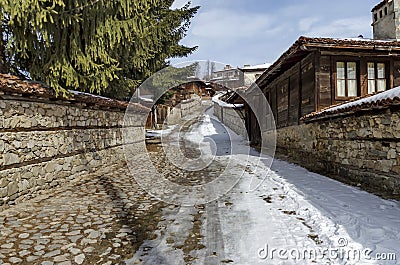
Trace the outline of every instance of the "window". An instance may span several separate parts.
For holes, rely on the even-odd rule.
[[[388,15],[388,9],[389,8],[385,7],[384,12],[385,16]]]
[[[378,18],[378,14],[376,12],[374,15],[374,21],[377,22]]]
[[[383,16],[383,13],[381,9],[379,12],[380,18],[384,17]]]
[[[357,95],[358,88],[357,71],[357,63],[355,62],[337,62],[337,79],[336,96],[339,97],[356,97]]]
[[[368,65],[368,94],[372,94],[378,92],[384,91],[387,89],[386,74],[386,68],[385,63],[381,63],[369,62]]]

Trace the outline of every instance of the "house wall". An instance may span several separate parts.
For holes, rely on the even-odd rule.
[[[298,63],[293,66],[267,85],[262,88],[270,105],[275,118],[276,126],[278,128],[299,124],[299,118],[316,110],[316,102],[315,91],[316,87],[315,78],[315,54],[312,53]]]
[[[269,103],[274,116],[277,128],[281,128],[300,124],[300,118],[315,111],[319,111],[330,106],[348,101],[351,98],[336,98],[336,61],[354,61],[358,63],[358,96],[364,96],[368,94],[368,83],[367,62],[383,62],[386,64],[387,76],[387,88],[390,89],[394,87],[400,86],[400,61],[384,52],[365,52],[343,51],[324,49],[313,51],[306,57],[292,67],[285,71],[272,81],[262,88]],[[252,137],[252,142],[260,140]],[[255,122],[251,120],[248,126]]]
[[[347,101],[352,98],[338,98],[336,95],[336,61],[355,61],[358,65],[357,75],[358,77],[358,96],[364,96],[368,95],[368,71],[367,66],[368,62],[380,62],[385,63],[387,75],[386,74],[387,90],[399,86],[400,86],[400,62],[395,55],[391,56],[384,52],[376,52],[372,53],[364,52],[344,52],[340,53],[336,51],[321,51],[318,57],[318,67],[316,71],[316,78],[318,93],[317,111],[329,106],[342,103]]]
[[[376,10],[372,13],[372,22],[374,39],[379,39],[383,40],[388,39],[400,39],[400,17],[397,15],[400,8],[399,0],[392,0],[387,3],[380,8]],[[387,10],[387,14],[385,14],[385,7]],[[375,15],[378,18],[375,22]],[[380,15],[382,11],[382,18]]]
[[[242,70],[244,78],[244,86],[246,87],[250,87],[264,71],[263,70],[259,71],[246,71]]]
[[[315,172],[321,173],[351,184],[357,185],[368,190],[386,195],[390,197],[400,197],[400,108],[394,108],[390,109],[337,118],[278,129],[277,134],[277,154],[287,155],[291,161],[299,164]],[[269,134],[265,133],[264,138],[268,141]]]
[[[139,148],[144,139],[144,128],[138,125],[141,119],[146,117],[148,113],[134,112],[129,114],[130,119],[129,136],[123,141],[123,134],[122,127],[124,119],[125,111],[102,110],[89,107],[84,104],[73,104],[62,101],[52,101],[43,99],[4,95],[0,94],[0,208],[31,198],[47,190],[95,171],[110,170],[112,165],[122,165],[125,160],[123,148],[129,145],[132,149]]]

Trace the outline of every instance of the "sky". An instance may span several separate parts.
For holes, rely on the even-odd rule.
[[[381,0],[303,0],[299,1],[287,0],[192,0],[192,6],[200,6],[200,10],[193,19],[186,36],[180,43],[191,47],[199,46],[198,50],[188,57],[171,60],[172,64],[177,64],[188,61],[209,60],[241,67],[245,64],[255,65],[266,63],[272,63],[297,40],[300,36],[345,38],[356,37],[362,35],[366,38],[372,38],[372,20],[371,9]],[[188,2],[187,0],[176,0],[172,8],[179,8]]]

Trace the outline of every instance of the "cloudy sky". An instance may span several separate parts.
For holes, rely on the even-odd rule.
[[[198,50],[187,58],[171,60],[173,64],[189,61],[202,60],[210,60],[238,66],[245,64],[259,64],[267,62],[273,63],[299,36],[320,37],[335,37],[339,38],[363,36],[367,38],[372,38],[371,15],[371,9],[381,0],[304,0],[298,1],[288,0],[192,0],[192,6],[202,6],[193,20],[187,36],[181,43],[190,46],[199,46]],[[175,0],[174,8],[182,7],[188,0]]]

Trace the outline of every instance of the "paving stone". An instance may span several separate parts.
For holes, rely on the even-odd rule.
[[[10,262],[14,264],[17,263],[21,263],[23,260],[19,258],[15,257],[11,257],[9,260]]]
[[[22,239],[28,238],[29,237],[29,233],[22,233],[24,234],[20,234],[18,237]]]
[[[79,239],[83,237],[84,236],[78,235],[74,236],[70,236],[67,238],[69,238],[71,242],[76,243]]]
[[[38,245],[34,246],[34,248],[37,252],[38,251],[45,249],[45,246],[41,245]]]
[[[0,246],[0,248],[5,249],[11,249],[14,245],[14,243],[7,243],[9,244],[4,244]]]
[[[67,261],[68,259],[68,255],[66,254],[62,255],[56,256],[54,258],[54,262],[58,262]]]
[[[45,254],[44,257],[45,258],[52,257],[60,254],[62,252],[58,249],[53,251],[52,251]]]
[[[85,255],[83,254],[82,254],[75,256],[75,259],[74,259],[77,264],[81,264],[83,263],[85,259]]]
[[[81,250],[76,248],[72,248],[68,250],[74,255],[76,255],[80,253],[81,251]]]
[[[27,258],[27,262],[32,262],[38,259],[40,257],[36,256],[28,256]]]
[[[83,248],[83,252],[88,253],[90,253],[94,251],[94,247],[88,247],[84,249]]]
[[[19,252],[19,256],[23,257],[30,254],[31,252],[27,250],[23,250]]]

